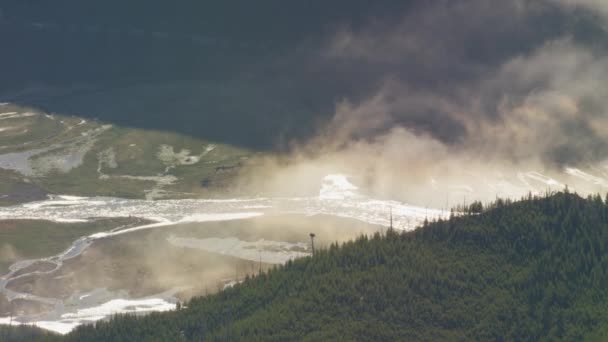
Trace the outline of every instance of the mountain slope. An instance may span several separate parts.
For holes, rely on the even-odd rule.
[[[600,197],[584,199],[572,194],[562,193],[543,198],[531,198],[515,203],[499,201],[481,214],[473,214],[443,222],[432,223],[414,232],[402,234],[390,231],[384,236],[362,237],[355,241],[320,251],[312,258],[303,258],[226,290],[217,295],[194,299],[179,311],[142,317],[116,317],[110,321],[82,327],[63,338],[68,341],[201,340],[414,340],[575,340],[601,336],[607,324],[605,287],[608,281],[608,228],[606,224],[608,209]]]
[[[256,154],[252,151],[172,132],[138,129],[111,125],[93,120],[57,114],[51,114],[12,104],[0,104],[0,184],[0,205],[8,205],[46,198],[46,194],[62,194],[156,199],[167,198],[231,196],[236,175],[246,167],[248,159]]]

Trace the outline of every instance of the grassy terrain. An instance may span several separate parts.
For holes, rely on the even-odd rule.
[[[47,191],[39,186],[28,181],[15,171],[0,169],[0,206],[8,206],[17,203],[43,199],[46,198]]]
[[[46,221],[32,220],[14,220],[0,221],[0,274],[8,273],[8,267],[13,263],[18,260],[48,257],[60,253],[70,246],[72,242],[81,237],[97,232],[109,230],[124,225],[136,223],[134,219],[124,218],[116,219],[104,219],[83,223],[58,223]]]
[[[0,135],[0,153],[6,153],[46,147],[51,144],[76,137],[83,131],[92,127],[94,125],[78,125],[82,119],[69,116],[49,115],[45,115],[36,109],[11,105],[0,106],[0,113],[5,113],[16,112],[17,114],[32,113],[38,114],[31,116],[24,116],[9,118],[2,118],[0,121],[0,128],[12,128],[3,131]],[[66,129],[71,126],[73,129]]]
[[[169,192],[168,197],[182,197],[179,193],[194,194],[204,194],[210,190],[200,185],[202,180],[211,179],[210,185],[214,188],[215,182],[225,175],[215,170],[219,166],[231,166],[236,165],[252,153],[227,146],[217,146],[194,165],[174,165],[164,163],[157,157],[161,144],[173,147],[175,151],[188,150],[193,154],[200,154],[211,144],[207,141],[183,136],[173,133],[147,131],[136,129],[113,128],[101,137],[85,158],[83,164],[67,173],[54,173],[39,180],[41,184],[52,191],[75,194],[113,196],[131,198],[143,198],[146,190],[156,187],[156,182],[143,177],[175,176],[177,181],[163,189]],[[111,168],[103,165],[101,171],[109,177],[101,180],[98,171],[99,163],[98,154],[110,148],[115,152],[116,168]]]
[[[13,327],[0,325],[0,341],[7,342],[20,342],[33,340],[38,339],[50,338],[56,335],[55,334],[33,327],[25,326],[21,326]]]
[[[91,196],[111,196],[129,198],[178,198],[198,196],[212,197],[231,192],[233,180],[240,171],[247,166],[247,160],[254,155],[253,151],[213,142],[176,133],[115,126],[109,128],[96,121],[84,121],[80,118],[57,115],[50,116],[39,112],[34,116],[20,117],[0,120],[0,127],[19,127],[19,130],[7,130],[0,135],[0,163],[3,157],[10,163],[16,157],[5,157],[10,153],[19,153],[53,147],[49,150],[37,153],[28,159],[34,170],[34,175],[28,175],[7,169],[0,169],[0,205],[8,205],[23,202],[25,199],[6,196],[16,184],[28,183],[46,193],[69,194]],[[49,167],[49,161],[57,160],[60,166],[63,160],[77,159],[79,151],[83,151],[82,162],[67,170]],[[1,107],[3,112],[25,113],[33,110],[10,105]],[[89,137],[83,138],[87,133]]]

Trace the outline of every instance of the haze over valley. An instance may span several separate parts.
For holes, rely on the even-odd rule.
[[[171,311],[194,297],[216,293],[296,259],[313,256],[310,234],[314,232],[316,249],[393,229],[411,231],[434,220],[444,220],[464,215],[469,205],[566,191],[584,196],[608,192],[608,96],[605,81],[608,77],[608,6],[601,1],[517,0],[490,3],[482,0],[444,1],[309,1],[289,5],[284,2],[207,4],[191,0],[178,5],[167,2],[27,2],[7,0],[0,5],[0,177],[0,325],[33,325],[65,335],[80,325],[106,320],[114,314]]]

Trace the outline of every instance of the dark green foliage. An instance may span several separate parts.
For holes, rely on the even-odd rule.
[[[606,290],[608,283],[608,208],[599,196],[583,199],[574,194],[561,193],[541,198],[528,198],[515,204],[504,200],[470,211],[470,215],[432,223],[413,232],[401,234],[389,230],[386,235],[364,236],[340,246],[334,244],[310,258],[299,259],[216,295],[194,299],[175,312],[138,317],[120,316],[93,326],[80,327],[65,339],[69,341],[101,341],[260,340],[275,341],[298,340],[347,340],[376,341],[380,340],[521,341],[602,339],[607,331]]]
[[[26,326],[6,326],[0,325],[0,341],[5,342],[19,342],[37,340],[51,340],[56,339],[60,336],[54,334],[34,327]]]
[[[475,201],[469,206],[468,211],[470,214],[474,214],[481,213],[483,210],[483,206],[482,202],[478,201]]]

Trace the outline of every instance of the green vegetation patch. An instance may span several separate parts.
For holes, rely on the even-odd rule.
[[[19,342],[37,340],[44,340],[48,339],[57,338],[57,334],[52,333],[35,327],[29,326],[16,326],[0,325],[0,341],[7,342]]]
[[[100,122],[84,120],[80,118],[58,115],[47,115],[39,113],[0,120],[0,129],[4,129],[0,135],[0,155],[17,152],[38,151],[28,159],[33,172],[28,181],[46,192],[90,196],[110,196],[128,198],[174,198],[227,196],[237,176],[254,152],[250,150],[222,144],[178,133],[116,126],[105,126]],[[24,181],[26,176],[22,175],[19,180],[14,177],[0,179],[0,206],[28,201],[23,199],[3,200],[6,188]],[[11,105],[2,107],[10,116],[35,111]],[[11,159],[24,158],[18,156],[5,157],[10,165]],[[0,170],[2,174],[9,170]]]

